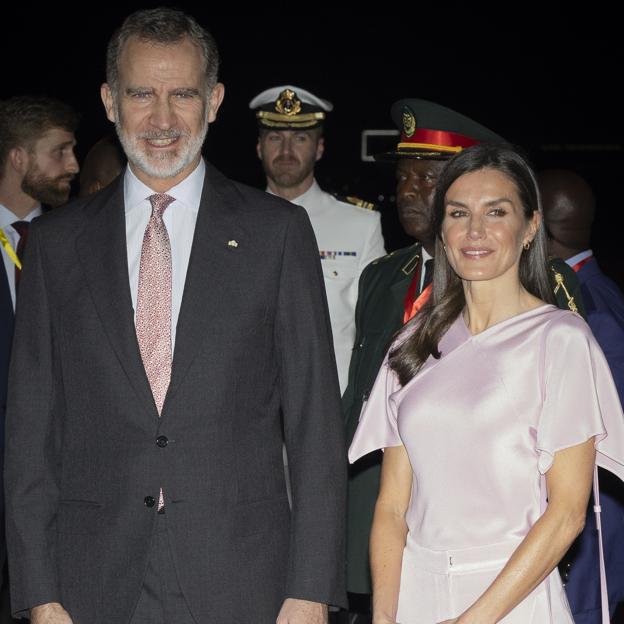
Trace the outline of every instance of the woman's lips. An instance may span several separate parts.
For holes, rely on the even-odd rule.
[[[462,247],[461,250],[462,254],[469,259],[474,260],[478,260],[486,257],[493,253],[493,250],[487,248],[477,247]]]

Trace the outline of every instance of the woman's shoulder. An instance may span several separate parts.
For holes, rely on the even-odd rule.
[[[553,307],[544,317],[544,321],[541,341],[547,360],[560,359],[564,353],[579,355],[582,353],[593,352],[597,345],[590,328],[584,319],[577,313]]]
[[[554,334],[571,332],[572,335],[591,335],[591,331],[585,320],[577,313],[570,310],[562,309],[552,305],[545,306],[542,321],[544,327],[544,331],[548,334]]]

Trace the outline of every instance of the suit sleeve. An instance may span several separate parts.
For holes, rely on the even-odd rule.
[[[343,414],[346,430],[346,441],[349,445],[355,430],[353,420],[356,424],[359,417],[359,408],[361,405],[356,395],[357,379],[357,374],[360,363],[361,355],[358,344],[362,339],[362,318],[366,302],[365,298],[369,291],[368,284],[371,273],[369,264],[361,273],[358,284],[358,295],[355,313],[355,344],[349,364],[348,384],[342,397],[342,406]],[[352,413],[357,409],[357,414]]]
[[[6,492],[6,526],[11,582],[12,605],[14,613],[25,616],[31,607],[48,602],[61,601],[57,580],[55,551],[56,533],[55,521],[58,497],[60,434],[55,417],[56,405],[60,393],[56,392],[55,373],[58,369],[53,352],[52,323],[38,228],[35,223],[31,229],[17,303],[16,323],[9,378],[6,432],[5,488]]]
[[[346,607],[345,578],[346,456],[338,381],[332,342],[331,329],[318,250],[310,223],[304,210],[296,206],[292,211],[284,242],[275,330],[276,350],[278,355],[280,392],[292,489],[292,510],[288,578],[285,596]]]

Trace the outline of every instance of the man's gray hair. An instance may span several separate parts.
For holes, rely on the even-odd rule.
[[[192,17],[176,9],[162,7],[154,9],[137,11],[126,18],[122,25],[112,36],[107,49],[106,69],[107,81],[115,98],[117,96],[119,81],[119,60],[125,46],[130,38],[135,37],[142,41],[161,45],[176,44],[187,38],[194,44],[198,46],[204,58],[207,92],[211,93],[217,83],[218,78],[219,56],[217,45],[211,34],[207,31]]]

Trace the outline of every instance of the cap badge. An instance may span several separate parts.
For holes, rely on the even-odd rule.
[[[285,88],[280,94],[275,104],[275,109],[278,113],[292,116],[301,112],[301,102],[294,91]]]
[[[415,133],[416,127],[416,120],[411,110],[406,106],[403,110],[402,117],[404,134],[409,138]]]

